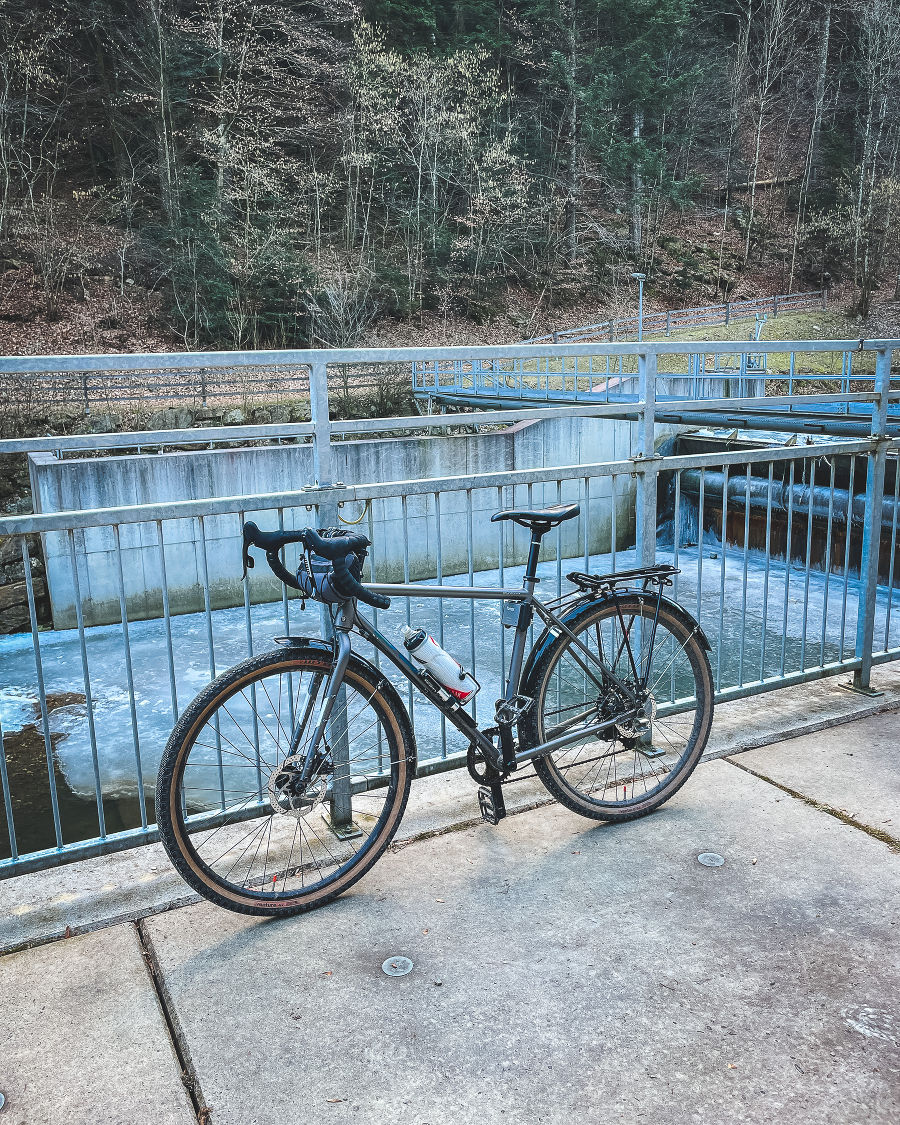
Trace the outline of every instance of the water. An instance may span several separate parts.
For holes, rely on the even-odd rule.
[[[174,617],[171,623],[173,642],[171,677],[163,620],[135,622],[129,626],[135,691],[133,712],[127,688],[123,634],[118,625],[85,630],[94,737],[88,719],[84,673],[77,631],[50,631],[40,634],[42,665],[48,700],[53,772],[58,794],[64,843],[98,836],[98,803],[103,809],[107,833],[142,824],[138,776],[144,785],[146,818],[152,823],[153,790],[158,763],[177,714],[212,677],[248,655],[271,647],[272,638],[285,633],[319,636],[319,607],[301,610],[299,600],[289,600],[287,614],[281,602],[251,607],[248,621],[243,607]],[[852,655],[855,640],[857,580],[811,571],[807,603],[805,571],[771,559],[768,574],[768,602],[765,606],[766,564],[761,552],[724,548],[709,538],[700,545],[679,546],[677,587],[671,592],[700,621],[714,648],[710,659],[719,689],[829,663]],[[55,846],[46,755],[39,712],[35,661],[30,634],[0,638],[0,711],[19,852]],[[443,645],[478,676],[482,688],[473,705],[480,721],[490,723],[512,634],[500,627],[501,602],[447,601],[443,605]],[[412,712],[421,760],[443,753],[441,717],[413,692],[399,672],[383,667]],[[437,599],[396,599],[390,610],[378,614],[379,628],[399,644],[399,630],[408,622],[424,627],[440,640],[439,604]],[[583,568],[584,558],[541,563],[539,593],[547,599],[567,590],[566,571]],[[884,646],[889,591],[880,588],[876,620],[876,650]],[[891,611],[889,646],[900,645],[900,607]],[[460,735],[451,727],[446,732],[447,754],[467,749]],[[476,585],[498,587],[501,575],[496,570],[474,574]],[[0,805],[0,858],[10,854],[5,813]],[[596,555],[589,568],[600,574],[613,569],[611,555]],[[616,553],[617,569],[636,565],[633,550]],[[505,569],[505,585],[521,584],[522,567]],[[674,562],[673,547],[659,545],[658,561]],[[446,579],[447,584],[467,585],[464,575]],[[360,654],[374,656],[361,642]]]

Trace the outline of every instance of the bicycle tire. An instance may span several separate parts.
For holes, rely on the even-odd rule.
[[[282,712],[283,699],[292,718],[302,705],[305,710],[296,723],[306,737],[315,724],[316,703],[332,665],[332,654],[314,646],[290,646],[249,658],[213,680],[183,712],[168,741],[157,778],[156,807],[160,837],[173,864],[189,885],[218,906],[249,915],[284,916],[319,908],[346,891],[369,870],[386,849],[400,824],[415,770],[415,742],[407,712],[391,684],[368,663],[352,655],[344,678],[343,718],[336,703],[331,722],[340,722],[349,751],[345,775],[363,787],[353,793],[353,820],[348,830],[361,833],[351,841],[336,834],[322,815],[328,783],[339,771],[323,762],[313,782],[318,788],[302,797],[286,796],[277,781],[287,776],[289,741]],[[215,850],[247,825],[260,841],[240,883],[206,845],[222,831]],[[378,751],[353,740],[364,737],[373,729]],[[238,714],[254,735],[242,742]],[[258,854],[267,831],[266,852],[260,874]],[[249,796],[236,800],[247,786]],[[239,876],[245,866],[236,860]]]
[[[591,736],[535,760],[536,773],[549,792],[566,807],[588,818],[605,821],[626,821],[652,812],[676,793],[695,769],[708,740],[713,714],[713,681],[708,657],[696,622],[662,603],[656,618],[656,598],[635,593],[616,596],[582,606],[565,623],[592,652],[606,656],[618,648],[618,663],[611,667],[621,679],[632,668],[616,631],[623,635],[640,620],[640,643],[636,664],[649,664],[649,683],[661,697],[660,677],[668,677],[663,710],[670,718],[655,717],[635,736],[634,726],[607,739]],[[536,746],[552,737],[554,726],[564,719],[564,712],[593,704],[603,707],[603,698],[575,657],[569,655],[569,665],[578,671],[573,678],[564,662],[573,645],[569,637],[561,633],[537,659],[524,690],[535,702],[519,724],[522,747]],[[648,709],[657,715],[660,700],[654,698]],[[578,677],[582,680],[583,699],[579,699]],[[692,716],[689,726],[679,715]],[[652,663],[661,654],[661,665]],[[632,622],[625,630],[622,622]]]

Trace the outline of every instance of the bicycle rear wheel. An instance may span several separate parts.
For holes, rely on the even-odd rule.
[[[319,717],[332,658],[327,651],[298,645],[252,657],[217,678],[191,703],[177,723],[164,752],[157,783],[157,819],[162,840],[175,867],[201,895],[230,910],[257,915],[285,915],[313,909],[335,898],[364,875],[389,845],[405,808],[415,767],[415,749],[408,716],[390,684],[370,665],[353,656],[310,777],[304,780],[299,773]]]
[[[597,820],[627,820],[649,813],[671,797],[684,783],[699,760],[707,742],[713,715],[713,682],[707,655],[694,622],[662,604],[657,617],[655,596],[626,595],[586,605],[567,624],[582,645],[632,688],[644,678],[647,698],[640,715],[618,726],[613,736],[588,735],[535,761],[536,772],[548,790],[566,807]],[[587,723],[622,712],[621,703],[603,685],[599,670],[564,633],[539,657],[526,689],[536,702],[523,719],[520,731],[523,746],[535,746],[552,738],[573,723]]]

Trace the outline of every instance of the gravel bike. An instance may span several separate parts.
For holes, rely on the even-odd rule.
[[[417,765],[416,740],[408,711],[386,674],[351,648],[354,635],[372,644],[468,741],[467,767],[477,785],[482,817],[494,825],[505,816],[503,785],[527,762],[557,801],[583,816],[602,821],[625,821],[655,810],[684,784],[706,747],[713,715],[713,687],[706,636],[695,618],[664,593],[677,569],[663,564],[604,575],[569,573],[570,593],[544,603],[534,595],[542,536],[580,513],[578,503],[496,512],[492,521],[513,521],[531,531],[530,546],[521,589],[361,582],[368,538],[338,530],[262,531],[253,523],[244,523],[244,574],[253,563],[251,546],[264,550],[269,567],[282,582],[328,607],[329,637],[279,637],[273,650],[251,657],[213,680],[182,713],[165,748],[157,781],[156,808],[160,835],[174,865],[193,888],[224,908],[255,915],[288,915],[322,906],[349,888],[367,872],[388,847],[402,818]],[[503,626],[514,631],[506,681],[489,727],[480,727],[466,708],[478,682],[422,632],[396,647],[358,607],[387,608],[392,596],[501,600]],[[281,553],[289,543],[301,546],[297,571],[286,568]],[[526,654],[532,624],[538,636]]]

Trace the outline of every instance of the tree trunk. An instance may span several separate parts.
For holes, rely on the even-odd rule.
[[[831,16],[832,6],[831,0],[827,0],[822,18],[819,40],[820,49],[819,53],[813,119],[810,133],[808,163],[809,172],[807,180],[815,181],[818,168],[820,136],[823,113],[830,41]]]
[[[177,170],[171,123],[171,111],[169,85],[169,67],[162,7],[163,0],[149,0],[148,8],[155,49],[155,92],[156,107],[155,123],[158,151],[160,200],[170,227],[176,226],[180,214]]]
[[[829,48],[832,0],[827,0],[822,17],[819,41],[819,54],[814,105],[803,175],[800,189],[795,227],[793,239],[788,291],[792,291],[794,279],[800,232],[809,186],[816,178],[819,144],[823,112]]]
[[[565,234],[566,256],[569,265],[574,266],[577,261],[577,215],[580,192],[579,173],[579,125],[577,91],[576,19],[576,3],[572,0],[566,31],[567,49],[567,90],[568,96],[567,119],[567,172],[565,214]]]
[[[641,162],[638,153],[638,146],[641,138],[644,116],[642,108],[634,111],[632,136],[635,143],[632,161],[632,196],[630,218],[630,233],[633,255],[636,263],[640,264],[642,248],[642,200],[643,186]]]

